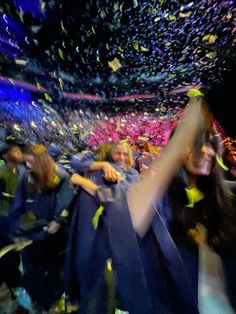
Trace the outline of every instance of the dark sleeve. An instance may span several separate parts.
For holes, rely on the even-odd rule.
[[[77,158],[73,158],[71,161],[71,165],[74,171],[75,172],[83,176],[89,172],[89,169],[91,165],[94,161],[93,157],[85,160],[81,159],[83,160]]]
[[[27,197],[26,184],[27,178],[25,175],[21,180],[17,189],[14,200],[11,205],[9,211],[10,216],[15,220],[19,220],[20,216],[25,212],[25,206]]]
[[[69,177],[65,177],[67,178],[64,178],[57,193],[56,203],[55,208],[55,215],[54,217],[57,222],[61,224],[65,222],[66,222],[67,219],[69,215],[69,208],[75,194],[74,192],[75,192],[74,188],[70,185]]]
[[[9,215],[8,219],[9,223],[9,233],[14,236],[18,236],[19,235],[19,231],[20,217],[25,213],[26,201],[27,197],[26,182],[27,178],[25,175],[20,182],[17,189],[14,200],[10,206],[9,211]]]

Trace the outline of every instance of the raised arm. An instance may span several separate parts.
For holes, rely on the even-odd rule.
[[[88,193],[92,196],[95,196],[98,189],[98,186],[89,179],[83,177],[78,174],[73,174],[70,180],[71,183],[75,185],[79,186],[85,190]]]
[[[153,164],[140,178],[132,187],[128,192],[127,199],[131,217],[134,228],[139,235],[143,236],[146,232],[153,218],[155,211],[153,204],[160,200],[166,190],[168,185],[175,174],[190,151],[199,129],[204,126],[204,117],[202,109],[202,97],[193,97],[190,101],[186,108],[173,136],[167,146],[165,152],[162,157],[157,160]]]

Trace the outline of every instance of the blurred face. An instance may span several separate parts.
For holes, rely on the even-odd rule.
[[[184,164],[185,168],[191,175],[198,176],[209,176],[212,170],[215,161],[216,153],[213,147],[210,143],[205,143],[202,147],[200,152],[192,154],[190,154]]]
[[[22,160],[22,154],[21,150],[17,147],[14,147],[4,156],[6,161],[9,163],[13,164],[17,164],[21,162]]]
[[[120,167],[125,168],[128,163],[129,159],[129,155],[128,150],[125,146],[121,145],[117,145],[112,151],[112,153],[111,155],[114,162],[120,166]]]
[[[34,156],[29,154],[24,154],[24,160],[26,164],[26,167],[31,170],[34,168],[35,160]]]
[[[236,151],[234,150],[230,151],[230,152],[227,157],[228,161],[230,162],[233,167],[236,167]]]

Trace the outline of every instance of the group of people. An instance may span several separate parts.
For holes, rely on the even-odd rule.
[[[148,156],[146,166],[137,168],[132,149],[126,140],[101,146],[96,153],[87,153],[71,159],[72,175],[61,163],[54,161],[43,144],[32,144],[22,152],[16,147],[9,147],[1,153],[5,164],[0,167],[0,213],[0,283],[7,286],[13,299],[18,297],[17,291],[24,291],[24,302],[18,298],[19,308],[27,313],[55,313],[59,301],[63,295],[64,311],[85,314],[105,314],[125,312],[131,314],[184,313],[188,314],[195,313],[230,314],[236,312],[236,232],[235,181],[225,179],[226,166],[222,158],[224,151],[222,140],[213,125],[204,98],[200,95],[190,99],[163,152],[156,158]]]

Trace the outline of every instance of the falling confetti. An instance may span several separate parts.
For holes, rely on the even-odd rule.
[[[117,58],[112,59],[114,60],[108,62],[109,67],[111,68],[113,72],[115,72],[119,70],[121,67],[122,69],[122,66],[120,62]]]

